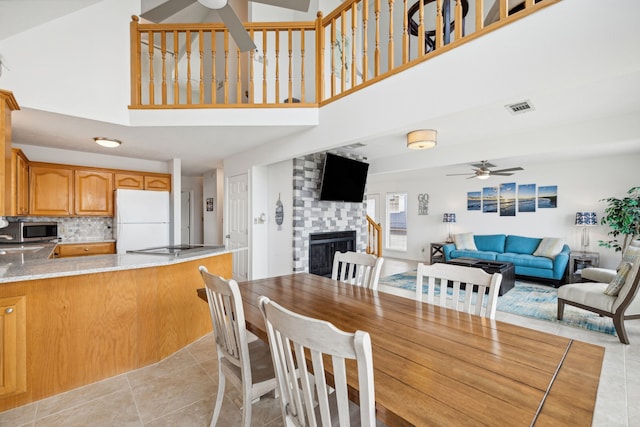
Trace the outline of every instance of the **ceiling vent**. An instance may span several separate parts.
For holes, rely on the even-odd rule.
[[[346,145],[342,147],[342,148],[350,150],[360,148],[365,146],[365,144],[361,143],[354,143],[352,144]]]
[[[508,105],[505,105],[505,108],[513,114],[520,114],[535,110],[533,106],[529,100],[524,101]]]

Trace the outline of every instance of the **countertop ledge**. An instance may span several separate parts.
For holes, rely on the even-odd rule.
[[[246,250],[247,248],[230,249],[222,248],[200,251],[191,255],[182,255],[178,256],[170,255],[143,254],[96,255],[55,259],[49,259],[48,256],[56,243],[41,244],[41,249],[26,254],[0,255],[0,284],[22,281],[88,274],[141,268],[154,267],[185,262],[209,257]]]

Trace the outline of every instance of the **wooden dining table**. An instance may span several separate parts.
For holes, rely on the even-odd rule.
[[[361,330],[369,332],[372,341],[376,410],[377,418],[390,426],[455,426],[478,425],[541,426],[556,425],[591,426],[604,352],[602,347],[559,336],[452,310],[391,294],[358,287],[312,274],[301,273],[239,283],[248,329],[263,340],[267,340],[264,322],[257,304],[258,297],[264,295],[289,309],[301,314],[329,321],[339,328],[350,332]],[[348,380],[350,395],[357,396],[357,378],[355,373]]]

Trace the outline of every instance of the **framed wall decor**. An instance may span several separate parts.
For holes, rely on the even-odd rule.
[[[538,208],[557,208],[557,186],[556,185],[552,186],[540,186],[538,189]]]
[[[467,210],[470,211],[480,211],[482,207],[482,196],[480,191],[476,191],[474,192],[468,192],[467,195]]]
[[[518,212],[536,212],[536,184],[523,184],[518,186]]]
[[[422,194],[418,194],[418,215],[428,215],[429,201],[429,196],[426,192]]]
[[[494,213],[498,212],[498,195],[499,187],[484,187],[482,191],[482,213]]]
[[[516,183],[504,183],[500,185],[499,190],[500,216],[516,216]]]

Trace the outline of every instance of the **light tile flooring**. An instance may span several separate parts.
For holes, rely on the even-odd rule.
[[[214,340],[210,334],[159,363],[14,409],[0,414],[0,426],[194,426],[209,426],[217,388],[217,371]],[[496,319],[604,346],[606,350],[595,410],[593,426],[612,427],[633,427],[640,424],[640,321],[628,321],[627,327],[632,345],[619,344],[618,337],[499,312]],[[282,425],[278,401],[268,395],[253,406],[252,426],[272,427]],[[219,426],[239,426],[241,421],[241,395],[228,383]],[[386,258],[382,276],[403,272],[415,267],[415,263]]]

